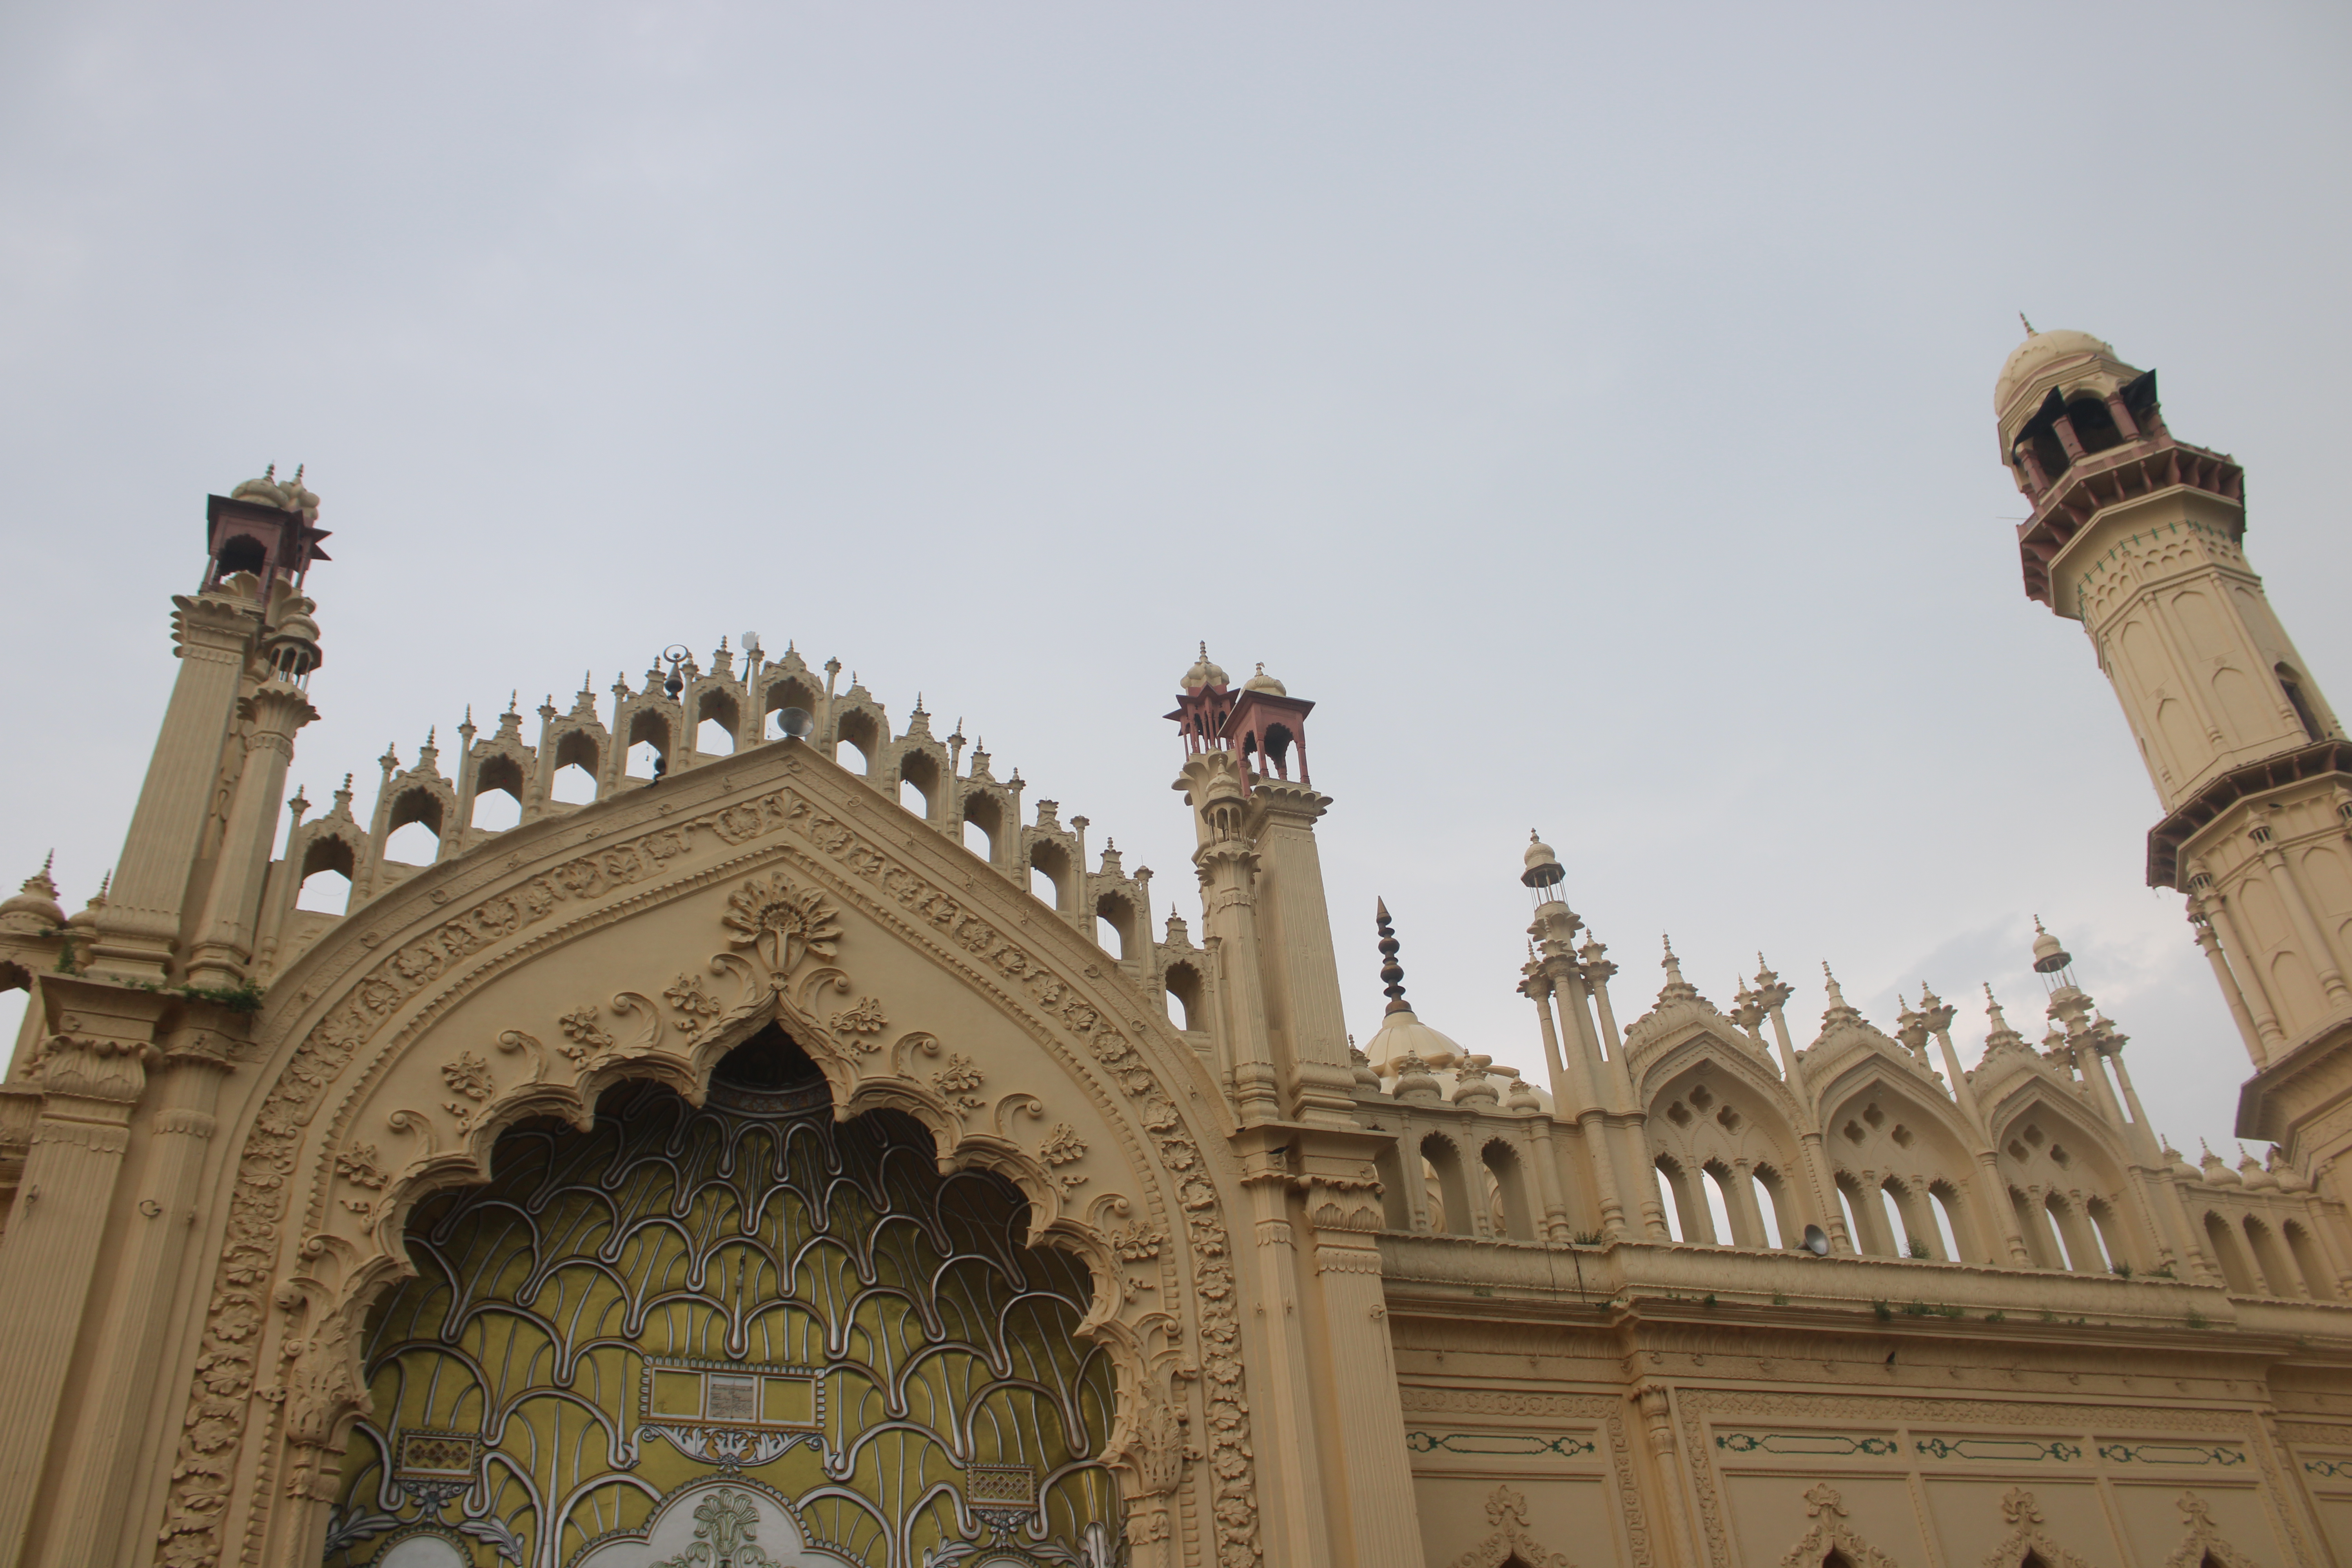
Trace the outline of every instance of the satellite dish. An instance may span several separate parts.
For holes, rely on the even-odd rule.
[[[742,649],[748,658],[757,660],[762,652],[758,635],[755,631],[746,630],[741,636],[740,641]]]
[[[1831,1251],[1829,1238],[1819,1226],[1808,1225],[1805,1228],[1801,1243],[1802,1248],[1816,1256],[1826,1257]]]
[[[780,726],[785,737],[804,742],[813,734],[815,727],[814,718],[807,710],[797,707],[787,707],[779,712]]]

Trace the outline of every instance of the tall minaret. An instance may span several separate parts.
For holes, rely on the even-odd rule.
[[[1994,394],[2001,455],[2033,509],[2018,530],[2026,595],[2084,626],[2132,728],[2164,814],[2147,835],[2147,883],[2180,889],[2258,1070],[2241,1104],[2239,1134],[2294,1140],[2300,1104],[2336,1098],[2309,1074],[2352,1044],[2352,746],[2273,610],[2242,548],[2245,524],[2243,470],[2228,456],[2176,441],[2161,417],[2155,374],[2124,364],[2106,343],[2080,331],[2033,332],[2005,363]]]
[[[152,984],[165,980],[234,990],[246,976],[293,733],[314,716],[303,690],[320,659],[313,603],[300,593],[304,578],[329,531],[316,527],[320,499],[295,478],[280,481],[270,473],[207,500],[207,559],[196,593],[173,599],[173,635],[180,668],[92,945],[91,970],[98,974]]]

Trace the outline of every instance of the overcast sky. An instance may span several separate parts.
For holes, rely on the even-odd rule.
[[[1614,949],[1620,1020],[1646,1009],[1664,931],[1718,1004],[1763,952],[1800,988],[1791,1024],[1812,1032],[1823,958],[1881,1026],[1923,979],[1958,1003],[1972,1062],[1988,979],[2031,1037],[2042,1014],[2025,952],[2038,910],[2118,1024],[2158,1127],[2186,1145],[2227,1135],[2246,1058],[2173,896],[2142,885],[2155,795],[2082,630],[2024,599],[1989,395],[2019,321],[2092,331],[2161,377],[2170,427],[2249,468],[2252,558],[2321,687],[2352,705],[2352,531],[2344,524],[2352,16],[2340,6],[697,5],[135,6],[25,1],[0,9],[0,443],[12,595],[0,631],[16,740],[0,784],[0,871],[19,878],[51,847],[72,909],[113,861],[171,682],[167,600],[197,580],[205,493],[305,461],[335,559],[311,574],[328,652],[292,773],[314,802],[429,727],[640,673],[662,646],[759,634],[853,666],[900,721],[917,696],[1119,847],[1187,914],[1197,909],[1168,701],[1200,638],[1239,681],[1257,659],[1318,706],[1309,731],[1340,968],[1360,1038],[1381,1016],[1371,905],[1386,895],[1423,1020],[1508,1063],[1541,1061],[1517,976],[1528,910],[1516,878],[1529,827],[1559,847],[1572,902]]]

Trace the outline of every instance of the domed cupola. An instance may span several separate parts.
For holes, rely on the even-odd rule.
[[[58,901],[58,889],[50,875],[53,853],[39,870],[22,883],[20,892],[0,902],[0,929],[31,932],[55,931],[65,928],[68,920]]]
[[[1197,693],[1205,688],[1222,690],[1229,686],[1229,679],[1223,668],[1212,661],[1206,652],[1205,640],[1199,645],[1199,658],[1181,678],[1181,688],[1187,694]]]

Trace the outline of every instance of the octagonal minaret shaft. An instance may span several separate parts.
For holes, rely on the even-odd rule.
[[[2333,714],[2274,614],[2242,549],[2245,524],[2243,470],[2227,456],[2178,442],[2164,424],[2154,374],[2125,364],[2105,343],[2079,331],[2032,332],[2005,364],[1995,395],[2002,457],[2034,510],[2018,531],[2027,595],[2083,624],[2121,702],[2164,810],[2178,813],[2234,772],[2343,737]],[[2150,880],[2170,883],[2169,846],[2151,847]]]
[[[2272,608],[2244,550],[2244,472],[2229,456],[2177,441],[2162,418],[2155,374],[2126,365],[2105,342],[2076,331],[2032,332],[2005,363],[1994,394],[2001,455],[2033,510],[2018,531],[2026,594],[2084,626],[2129,722],[2165,815],[2147,835],[2147,881],[2184,890],[2200,937],[2227,956],[2215,969],[2258,1068],[2344,1035],[2352,1013],[2352,863],[2344,831],[2352,816],[2352,745]]]

